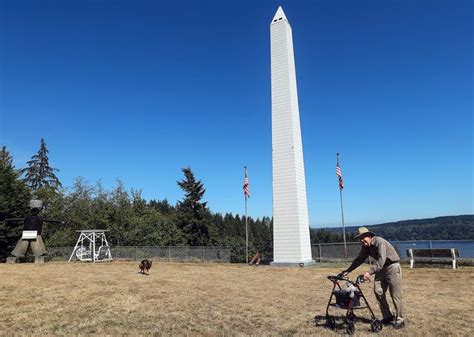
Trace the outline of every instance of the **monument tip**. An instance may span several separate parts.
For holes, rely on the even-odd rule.
[[[272,23],[276,23],[280,21],[287,20],[286,16],[281,6],[279,6],[276,12],[272,21]]]

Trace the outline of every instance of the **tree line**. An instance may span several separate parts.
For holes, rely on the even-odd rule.
[[[465,214],[467,215],[445,216],[431,218],[407,220],[372,225],[367,227],[377,235],[391,241],[433,240],[474,240],[474,214]],[[320,230],[337,235],[341,234],[341,228],[328,228]],[[346,227],[346,232],[352,233],[356,231],[358,227],[354,226]]]
[[[4,221],[9,218],[21,218],[29,213],[28,205],[29,199],[36,198],[43,200],[45,208],[42,214],[43,218],[63,221],[62,225],[44,223],[43,238],[47,246],[74,246],[78,235],[76,230],[91,229],[106,229],[109,244],[124,246],[232,246],[232,259],[236,261],[245,261],[246,228],[246,217],[238,214],[212,212],[204,200],[206,190],[203,182],[197,179],[190,167],[182,168],[183,178],[176,184],[183,192],[183,199],[172,205],[168,200],[145,200],[142,196],[142,191],[134,189],[127,190],[119,179],[113,188],[107,190],[100,181],[92,185],[79,176],[71,187],[64,187],[56,175],[57,170],[49,165],[49,153],[45,141],[41,138],[39,151],[26,163],[26,168],[16,169],[13,164],[13,158],[4,145],[0,152],[0,259],[5,259],[11,251],[21,235],[23,224],[19,222]],[[273,241],[272,237],[273,225],[271,217],[254,218],[248,217],[249,254],[254,254],[258,249],[265,257],[271,257]],[[341,241],[341,236],[327,231],[313,231],[311,233],[312,242],[332,242]]]
[[[445,216],[426,219],[407,220],[389,223],[375,225],[370,227],[374,232],[390,240],[404,241],[405,240],[474,240],[474,215]]]
[[[92,185],[79,176],[71,187],[64,187],[55,174],[59,170],[50,166],[46,142],[41,138],[39,151],[26,163],[26,168],[16,169],[13,164],[13,157],[4,145],[0,151],[0,260],[4,260],[11,251],[21,235],[23,224],[4,220],[10,218],[21,218],[29,213],[28,203],[31,198],[43,199],[45,206],[43,218],[61,220],[63,224],[51,224],[45,223],[43,237],[47,246],[73,246],[78,238],[76,230],[91,229],[109,229],[107,236],[110,245],[131,246],[232,246],[232,260],[241,262],[245,261],[245,223],[248,222],[249,245],[249,253],[253,254],[258,250],[267,258],[271,258],[273,250],[273,221],[272,217],[252,218],[230,213],[225,214],[212,212],[204,200],[206,190],[203,182],[197,179],[190,167],[182,168],[183,178],[176,184],[183,192],[183,199],[172,205],[168,200],[144,200],[141,190],[132,189],[127,190],[119,179],[113,188],[107,190],[100,181]],[[392,223],[369,226],[376,234],[391,240],[403,240],[474,239],[474,215],[461,215],[418,220],[409,220]],[[310,233],[311,244],[338,242],[343,242],[341,230],[333,228],[319,229],[311,228]],[[354,234],[356,227],[346,227],[346,241],[356,241]]]

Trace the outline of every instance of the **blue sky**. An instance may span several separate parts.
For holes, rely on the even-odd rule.
[[[119,177],[127,188],[142,189],[146,199],[168,199],[172,204],[184,196],[175,181],[182,179],[181,168],[189,165],[208,190],[204,196],[213,212],[244,213],[244,204],[242,192],[243,166],[248,165],[251,194],[248,215],[259,217],[272,214],[271,157],[271,125],[269,23],[281,3],[293,30],[310,223],[314,227],[340,225],[340,207],[335,166],[336,152],[340,152],[345,188],[343,193],[346,224],[355,225],[437,216],[473,213],[473,124],[472,115],[473,5],[471,1],[412,0],[400,1],[109,1],[0,1],[0,145],[6,145],[13,156],[17,167],[22,167],[38,151],[40,138],[44,138],[49,149],[51,165],[60,170],[58,176],[65,186],[71,186],[75,178],[81,176],[91,183],[101,180],[107,188],[112,188]]]

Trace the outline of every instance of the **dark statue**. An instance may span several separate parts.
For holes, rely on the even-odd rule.
[[[24,226],[22,236],[18,241],[14,249],[11,253],[12,256],[7,258],[7,263],[16,263],[20,257],[24,257],[30,246],[35,257],[35,263],[43,263],[47,252],[42,238],[43,222],[58,223],[64,223],[64,222],[55,220],[43,219],[40,214],[43,208],[43,204],[41,200],[31,200],[29,205],[31,210],[29,215],[24,218],[15,218],[7,219],[4,221],[19,222],[23,222]]]

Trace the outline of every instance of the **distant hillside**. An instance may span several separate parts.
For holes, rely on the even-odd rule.
[[[474,240],[474,214],[469,215],[447,216],[423,219],[407,220],[366,226],[377,235],[385,238],[389,240]],[[342,233],[342,228],[323,228],[323,230],[335,233]],[[355,233],[360,226],[351,226],[346,228],[346,233]]]

